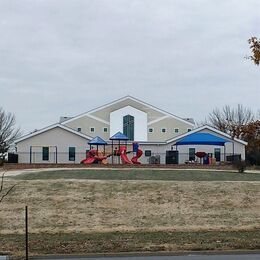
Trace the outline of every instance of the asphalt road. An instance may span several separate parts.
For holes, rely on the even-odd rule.
[[[105,257],[97,257],[67,258],[43,258],[41,259],[55,260],[59,259],[60,260],[66,260],[70,259],[77,260],[125,260],[175,260],[245,260],[243,259],[250,260],[259,260],[260,258],[260,254],[239,254],[235,255],[233,254],[230,254],[226,255],[191,255],[171,256],[129,256],[121,257],[123,256]],[[41,258],[37,258],[38,260]]]

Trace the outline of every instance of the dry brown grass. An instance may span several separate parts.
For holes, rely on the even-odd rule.
[[[24,206],[29,205],[29,227],[31,233],[45,232],[49,233],[94,232],[131,231],[171,231],[230,230],[252,230],[260,227],[260,182],[181,182],[159,181],[109,181],[87,180],[39,180],[23,181],[7,179],[6,188],[14,183],[18,183],[14,191],[2,202],[0,210],[0,234],[22,234],[24,230]]]

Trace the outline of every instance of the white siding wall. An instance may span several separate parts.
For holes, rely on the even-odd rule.
[[[40,146],[33,148],[33,162],[40,163],[53,163],[55,160],[54,155],[55,151],[55,147],[50,147],[50,161],[42,161],[42,146],[57,146],[58,154],[58,163],[74,163],[73,161],[69,161],[68,155],[69,147],[76,147],[76,152],[77,154],[75,163],[79,163],[85,156],[85,150],[89,149],[88,140],[84,138],[57,127],[45,132],[22,141],[17,144],[17,148],[19,163],[30,163],[30,146]],[[151,150],[153,155],[159,154],[161,164],[165,164],[166,150],[171,150],[173,143],[166,144],[150,144],[140,143],[140,148],[143,152],[140,162],[148,164],[150,158],[145,156],[145,150]],[[184,163],[188,158],[189,148],[194,148],[198,151],[202,151],[208,153],[213,153],[214,157],[214,148],[221,148],[221,154],[224,154],[224,147],[205,145],[185,145],[183,146],[178,146],[178,150],[180,154],[186,154],[187,157],[181,155],[179,163]],[[243,161],[245,158],[245,145],[238,142],[234,142],[234,154],[241,154]],[[230,143],[226,143],[226,154],[233,154],[233,145],[231,141]],[[200,132],[212,133],[223,138],[224,137],[209,130],[204,130]],[[107,153],[111,153],[111,146],[107,146],[106,149]],[[128,144],[127,150],[132,151],[132,146]],[[134,154],[130,153],[129,152],[128,156],[130,160]],[[220,160],[224,160],[223,155]],[[175,151],[175,146],[172,147]],[[111,158],[109,160],[111,164]]]
[[[180,156],[179,157],[179,163],[181,164],[185,163],[186,160],[188,160],[189,148],[195,148],[196,152],[201,151],[201,152],[212,153],[214,158],[214,149],[216,148],[220,148],[221,150],[221,161],[224,161],[224,148],[223,146],[201,145],[181,145],[183,146],[178,146],[177,149],[179,151]],[[170,143],[166,145],[160,145],[154,144],[150,145],[146,144],[141,144],[140,147],[143,151],[145,154],[145,150],[151,150],[153,154],[159,154],[160,158],[161,164],[165,163],[166,152],[167,150],[171,150],[173,146],[173,151],[177,148],[173,145],[175,143]],[[208,129],[203,130],[199,132],[213,134],[222,138],[226,139],[230,141],[225,144],[226,155],[229,154],[233,154],[233,140],[227,138]],[[243,160],[245,160],[245,145],[242,144],[236,141],[234,141],[234,154],[241,154],[242,161]],[[140,161],[144,163],[147,163],[149,158],[147,156],[146,158],[144,154],[143,155]]]
[[[137,141],[147,141],[147,113],[141,111],[134,108],[130,106],[125,106],[127,107],[122,108],[111,113],[110,114],[110,135],[112,136],[118,132],[120,132],[119,131],[123,133],[123,117],[127,115],[130,115],[134,117],[134,139]]]
[[[16,144],[17,150],[19,163],[30,163],[30,146],[34,146],[32,152],[33,150],[32,156],[33,162],[38,163],[55,163],[55,150],[54,146],[57,146],[58,155],[57,159],[59,163],[74,163],[74,161],[69,161],[68,155],[69,147],[75,147],[77,155],[75,163],[79,163],[85,156],[85,152],[88,147],[88,140],[84,138],[57,127],[40,134],[24,140]],[[50,156],[49,161],[42,161],[42,147],[49,146]]]

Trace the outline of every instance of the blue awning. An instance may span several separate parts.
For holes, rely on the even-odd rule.
[[[107,142],[102,139],[101,137],[97,136],[96,137],[92,139],[92,140],[88,142],[88,144],[95,145],[107,145]]]
[[[211,145],[224,146],[226,142],[230,142],[228,140],[221,138],[212,134],[206,133],[193,133],[179,140],[175,145],[190,145],[188,144],[197,145]]]
[[[118,132],[115,134],[111,137],[110,136],[110,140],[125,140],[125,141],[130,139],[127,137],[127,136],[120,132]]]

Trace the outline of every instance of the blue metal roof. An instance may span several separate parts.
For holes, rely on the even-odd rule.
[[[88,142],[88,144],[95,145],[107,145],[107,142],[102,139],[101,137],[97,136],[96,137],[92,139],[92,140]]]
[[[129,138],[127,136],[120,132],[118,132],[115,134],[111,137],[110,136],[110,140],[129,140]]]
[[[176,141],[176,145],[186,145],[190,144],[197,145],[211,145],[224,146],[226,142],[230,142],[228,140],[221,138],[212,134],[206,133],[193,133],[181,139],[177,142]]]

